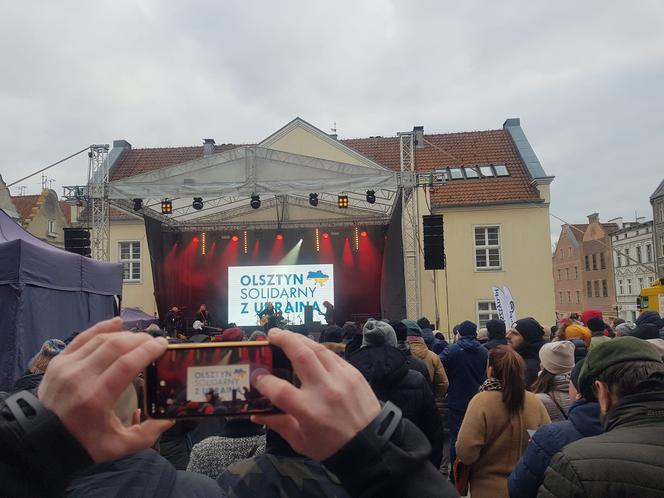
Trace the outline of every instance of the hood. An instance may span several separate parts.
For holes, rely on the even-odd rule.
[[[635,426],[644,425],[661,427],[664,422],[664,391],[653,391],[629,395],[624,397],[614,406],[609,409],[604,419],[605,433],[619,426],[624,425]]]
[[[529,343],[525,342],[518,348],[516,350],[524,359],[534,357],[539,361],[539,351],[545,343],[544,341],[539,341],[541,342]]]
[[[658,312],[650,310],[644,312],[636,319],[635,323],[637,326],[648,323],[655,325],[659,329],[664,328],[664,320],[659,316]]]
[[[470,337],[462,337],[454,343],[459,345],[464,351],[471,353],[476,353],[480,351],[484,351],[486,350],[480,342],[476,338]]]
[[[647,341],[653,345],[658,351],[664,360],[664,339],[658,338],[655,339],[648,339]]]
[[[660,338],[659,329],[654,323],[643,322],[637,325],[628,335],[647,340],[650,339],[656,339]]]
[[[435,338],[434,337],[432,329],[428,328],[422,328],[421,331],[422,338],[423,338],[428,348],[431,349],[433,346]]]
[[[405,356],[412,356],[412,355],[409,344],[407,341],[398,341],[397,345],[397,349],[402,352]]]
[[[386,387],[391,387],[402,379],[408,371],[408,367],[406,363],[406,357],[395,347],[384,345],[372,346],[364,347],[357,351],[349,358],[349,362],[362,373],[374,390]]]
[[[498,340],[505,339],[506,335],[506,327],[504,321],[496,319],[492,319],[487,322],[486,326],[488,333],[489,340]]]
[[[600,419],[600,411],[599,404],[595,402],[590,402],[583,399],[574,403],[569,409],[568,415],[569,420],[578,431],[585,437],[595,436],[603,433],[604,429]]]

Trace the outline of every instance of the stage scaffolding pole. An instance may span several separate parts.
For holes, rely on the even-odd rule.
[[[91,230],[91,255],[93,259],[108,261],[110,256],[110,227],[108,190],[109,174],[108,156],[109,144],[102,145],[91,145],[88,155],[89,159],[88,192],[88,207],[90,212]]]

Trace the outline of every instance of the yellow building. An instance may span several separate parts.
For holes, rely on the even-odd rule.
[[[417,189],[418,245],[422,240],[421,215],[433,213],[444,215],[447,270],[424,270],[422,252],[417,250],[416,308],[410,310],[410,319],[425,315],[442,330],[448,330],[455,324],[467,319],[482,323],[497,316],[492,296],[492,286],[509,287],[514,298],[518,317],[533,316],[546,326],[555,321],[549,226],[549,185],[552,179],[546,175],[522,130],[518,119],[510,119],[498,130],[448,134],[425,134],[419,126],[415,131],[414,170],[422,178],[430,176],[431,184]],[[399,136],[340,140],[297,118],[260,143],[259,147],[353,166],[377,175],[402,170]],[[241,146],[229,144],[217,145],[211,139],[198,147],[134,149],[125,140],[117,140],[109,156],[112,181],[135,178],[145,180],[158,171],[195,172],[209,168],[215,154],[226,154]],[[113,211],[111,227],[111,253],[113,260],[125,263],[125,281],[124,306],[137,306],[149,313],[155,312],[151,272],[143,222],[127,205],[123,211]],[[376,206],[354,204],[350,210],[339,210],[323,196],[317,209],[310,208],[306,199],[290,194],[281,222],[314,223],[322,217],[348,222],[360,218],[386,219],[399,198],[386,187]],[[206,217],[220,223],[254,225],[275,224],[274,209],[280,201],[276,196],[263,202],[263,209],[252,210],[244,196],[217,208],[211,207]],[[197,214],[174,204],[181,211],[180,220]]]
[[[18,214],[20,223],[26,231],[44,241],[59,247],[64,247],[64,235],[63,228],[69,227],[71,223],[71,208],[65,201],[59,201],[56,192],[50,189],[44,189],[40,195],[33,195],[13,196],[12,200]]]

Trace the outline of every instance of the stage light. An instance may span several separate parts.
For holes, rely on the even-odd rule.
[[[338,195],[338,208],[341,209],[347,209],[349,205],[349,200],[348,195],[343,194],[345,195]]]
[[[252,194],[250,204],[253,209],[259,209],[261,205],[261,203],[260,196],[256,194]]]
[[[309,204],[313,207],[319,206],[318,205],[319,201],[318,200],[318,194],[316,193],[310,193],[309,196]]]
[[[362,238],[366,238],[368,234],[367,233],[367,232],[363,230],[360,234]]]
[[[202,197],[195,197],[194,196],[192,205],[193,209],[198,210],[199,210],[203,209],[203,205],[204,206]]]
[[[238,236],[234,234],[234,235],[231,236],[232,243],[233,242],[238,242],[239,238]]]
[[[329,237],[329,233],[327,232],[323,232],[322,236],[324,240],[325,239],[328,239]]]
[[[172,214],[173,208],[172,203],[173,202],[169,199],[166,198],[161,201],[161,210],[162,214]]]
[[[206,254],[206,232],[202,232],[201,237],[201,243],[202,241],[201,248],[201,254],[204,255]]]
[[[315,231],[315,241],[316,251],[319,252],[320,250],[320,243],[319,232],[319,228],[316,228]]]
[[[192,239],[192,241],[194,244],[198,244],[200,240],[198,236],[194,236]]]
[[[366,193],[366,199],[367,203],[372,204],[374,204],[376,201],[375,191],[373,190],[367,190]]]
[[[359,230],[357,226],[355,226],[354,229],[354,246],[356,251],[359,250]]]
[[[245,231],[243,231],[243,246],[244,254],[247,254],[248,252],[248,233],[245,229]]]
[[[277,232],[276,236],[276,240],[280,240],[279,241],[283,240],[284,237],[282,232],[278,231],[280,232]]]
[[[133,198],[133,210],[135,211],[139,211],[141,208],[142,210],[143,200],[139,198],[135,198],[134,200]]]

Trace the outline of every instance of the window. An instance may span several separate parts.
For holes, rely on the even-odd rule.
[[[480,166],[479,169],[482,176],[487,177],[493,177],[494,175],[491,166]]]
[[[593,281],[594,292],[594,296],[596,297],[600,297],[599,282],[600,281],[597,280]]]
[[[499,227],[494,226],[488,227],[475,227],[474,231],[475,235],[475,266],[476,270],[492,270],[501,269],[500,241],[499,234]]]
[[[569,280],[569,268],[565,268],[566,276],[566,280]]]
[[[638,263],[642,263],[642,250],[641,246],[637,246],[636,249],[636,258]]]
[[[47,231],[48,231],[47,235],[53,237],[57,236],[55,221],[53,220],[48,220],[48,226]]]
[[[495,165],[494,167],[496,174],[496,176],[500,177],[504,177],[509,176],[508,168],[504,165]]]
[[[631,249],[627,248],[624,250],[625,260],[626,260],[625,263],[626,265],[630,265],[630,250]]]
[[[617,256],[617,261],[616,266],[618,267],[622,266],[622,258],[620,253],[618,253]]]
[[[558,275],[558,279],[560,282],[561,278],[561,269],[558,269],[557,271]]]
[[[123,281],[134,282],[141,280],[141,247],[139,241],[118,242],[119,256],[119,261],[123,266]]]
[[[472,179],[479,178],[479,174],[477,170],[473,167],[465,167],[463,168],[466,178],[468,179]]]
[[[572,249],[570,246],[568,249],[568,257],[571,257],[572,255]]]
[[[592,268],[593,270],[597,270],[598,269],[597,266],[596,254],[594,252],[592,255]]]
[[[494,319],[499,319],[498,315],[494,301],[477,301],[477,314],[478,322],[480,327],[484,327],[488,321]]]
[[[589,256],[587,255],[585,255],[585,269],[586,271],[590,271],[589,258]]]
[[[449,171],[450,177],[452,180],[463,179],[462,169],[460,168],[450,168]]]
[[[648,262],[652,262],[652,247],[650,244],[646,244],[646,261]]]
[[[619,295],[623,295],[624,294],[623,281],[624,280],[618,280],[618,293]]]
[[[563,294],[561,290],[559,293],[559,301],[562,305],[563,301]]]
[[[578,268],[576,265],[574,268],[575,277],[574,278],[575,280],[578,279]]]
[[[654,277],[653,276],[649,276],[648,279],[649,286],[652,286],[654,279]]]
[[[572,302],[571,297],[571,291],[567,291],[567,302],[570,303]]]
[[[607,280],[602,280],[602,296],[604,297],[608,297],[608,285]]]
[[[631,295],[632,293],[632,280],[628,278],[627,281],[627,294]]]
[[[592,285],[591,281],[586,281],[586,289],[587,297],[592,297]]]
[[[580,291],[577,290],[576,293],[576,303],[580,303]]]
[[[602,269],[606,269],[605,254],[603,251],[601,254],[600,252],[600,268]]]

